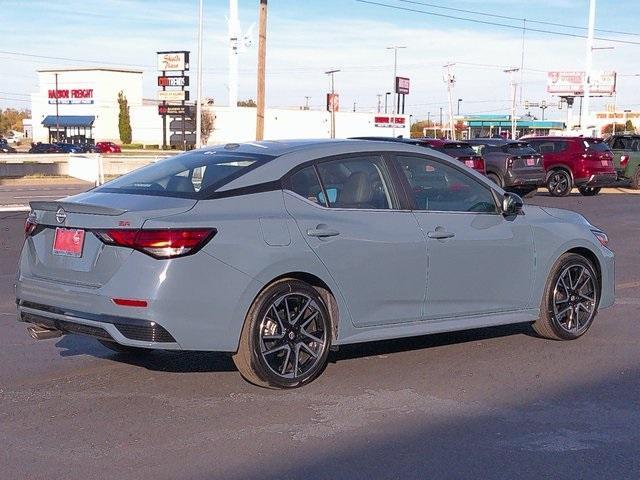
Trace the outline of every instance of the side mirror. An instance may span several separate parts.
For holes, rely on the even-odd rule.
[[[524,203],[523,199],[518,195],[514,193],[506,192],[504,196],[502,203],[502,211],[503,215],[507,217],[516,215],[521,214]]]

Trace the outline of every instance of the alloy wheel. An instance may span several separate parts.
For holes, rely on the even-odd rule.
[[[263,362],[273,374],[286,379],[294,379],[304,376],[313,369],[321,362],[327,339],[326,323],[322,311],[314,299],[304,293],[288,293],[277,298],[273,301],[262,318],[259,328],[259,349]]]
[[[597,304],[597,293],[596,282],[590,270],[581,264],[572,264],[564,269],[556,282],[553,294],[553,315],[558,326],[567,332],[577,336],[587,329],[595,313]]]
[[[550,175],[547,185],[549,190],[552,195],[557,196],[563,196],[567,194],[571,189],[570,180],[569,176],[565,173],[560,171],[555,171]]]

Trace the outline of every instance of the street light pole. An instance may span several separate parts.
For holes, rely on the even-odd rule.
[[[203,17],[203,0],[199,0],[198,40],[198,60],[196,78],[197,85],[196,102],[196,148],[202,147],[202,132],[201,134],[202,126],[202,74],[203,70],[202,65],[202,55]]]
[[[387,50],[394,50],[394,64],[393,77],[392,92],[394,92],[393,103],[393,110],[392,112],[394,115],[399,113],[399,95],[397,89],[396,83],[397,75],[397,57],[398,49],[405,49],[407,46],[392,46],[387,48]],[[395,119],[392,123],[392,136],[395,137]]]
[[[589,116],[590,100],[590,93],[592,61],[593,46],[595,23],[595,18],[596,0],[590,0],[589,6],[588,29],[586,50],[586,54],[584,86],[584,102],[580,117],[580,128],[584,130],[585,124]],[[583,117],[585,121],[583,124]]]
[[[454,123],[453,115],[452,96],[452,89],[455,82],[455,76],[451,74],[451,67],[455,65],[454,63],[450,63],[443,66],[446,68],[446,77],[445,82],[447,83],[447,87],[449,110],[449,125],[450,133],[449,135],[450,139],[454,140],[456,139]]]
[[[385,94],[384,111],[385,114],[388,113],[388,96],[392,93],[390,92],[386,92]]]
[[[503,71],[510,74],[511,94],[512,98],[511,113],[511,137],[514,141],[516,138],[516,117],[515,119],[516,106],[517,83],[514,76],[517,71],[521,70],[518,68],[511,68]]]
[[[329,75],[331,79],[331,100],[329,104],[331,111],[331,123],[330,138],[335,138],[335,99],[334,78],[334,74],[341,71],[338,69],[333,69],[335,70],[326,71],[325,74]]]
[[[458,97],[457,104],[457,116],[461,115],[460,114],[460,103],[461,103],[463,99],[459,98]]]

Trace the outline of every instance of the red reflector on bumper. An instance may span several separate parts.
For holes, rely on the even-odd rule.
[[[118,298],[112,298],[112,300],[116,305],[130,307],[140,307],[144,308],[148,306],[148,302],[145,300],[130,299]]]

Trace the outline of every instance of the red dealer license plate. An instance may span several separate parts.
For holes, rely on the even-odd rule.
[[[81,257],[85,235],[85,231],[81,229],[70,229],[57,227],[56,229],[53,246],[53,254],[74,257]]]

